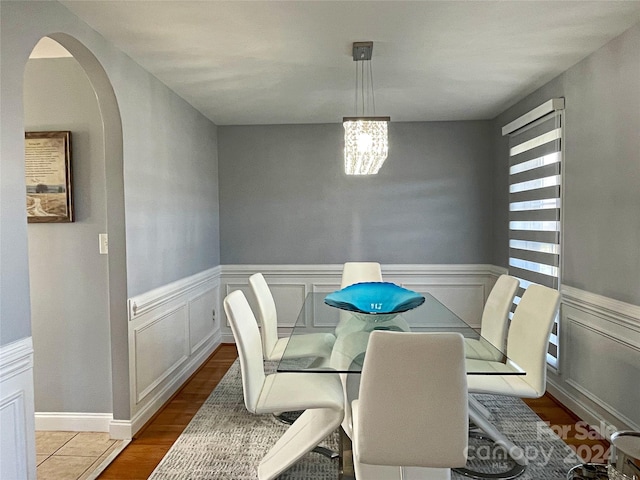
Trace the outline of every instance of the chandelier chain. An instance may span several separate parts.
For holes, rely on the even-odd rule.
[[[344,157],[345,174],[350,175],[369,175],[376,174],[388,156],[388,127],[389,117],[376,117],[376,111],[371,54],[372,42],[354,43],[353,58],[356,64],[354,103],[354,117],[344,117],[343,124],[345,130]],[[368,67],[363,64],[368,61]]]

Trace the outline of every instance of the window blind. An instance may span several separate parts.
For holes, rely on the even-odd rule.
[[[520,279],[520,288],[514,301],[513,312],[526,288],[533,282],[559,290],[561,258],[562,129],[564,101],[555,99],[527,114],[503,129],[503,134],[509,134],[509,273]],[[546,362],[557,369],[559,350],[559,323],[556,317],[550,338]]]

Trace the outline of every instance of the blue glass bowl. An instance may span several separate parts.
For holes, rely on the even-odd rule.
[[[363,282],[348,286],[342,289],[327,295],[324,300],[327,305],[358,314],[379,316],[389,318],[403,312],[411,310],[423,304],[426,299],[422,295],[389,282]]]

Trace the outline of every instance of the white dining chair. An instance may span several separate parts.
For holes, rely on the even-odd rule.
[[[359,399],[353,402],[353,444],[355,473],[358,480],[372,480],[417,479],[442,480],[451,478],[451,468],[465,466],[467,457],[468,435],[467,379],[464,360],[464,340],[460,333],[403,333],[383,331],[373,331],[370,337],[362,372]]]
[[[364,282],[382,282],[381,265],[377,262],[346,262],[343,266],[341,281],[341,288],[357,283]]]
[[[505,351],[509,321],[509,315],[519,284],[519,280],[512,276],[504,274],[498,278],[487,299],[482,313],[480,339],[465,338],[465,348],[468,357],[473,358],[492,360],[498,360]],[[494,346],[497,350],[490,348]]]
[[[246,298],[240,289],[228,294],[223,303],[226,315],[229,320],[238,351],[242,377],[244,402],[248,411],[255,414],[261,414],[288,411],[304,411],[261,460],[257,470],[259,480],[270,480],[276,478],[314,448],[340,425],[343,418],[344,400],[340,378],[336,374],[292,373],[278,373],[265,375],[261,340],[256,319]]]
[[[560,295],[558,291],[541,285],[531,284],[525,291],[515,311],[509,327],[506,352],[508,358],[507,363],[495,362],[485,362],[494,369],[496,375],[481,375],[469,376],[468,381],[469,393],[503,395],[524,398],[539,398],[546,392],[546,362],[549,338],[560,303]],[[471,401],[469,411],[470,419],[489,437],[506,449],[517,465],[513,468],[526,467],[527,460],[523,450],[516,446],[490,422],[484,409],[478,408]],[[512,369],[513,363],[524,371],[525,375],[499,375]],[[467,366],[471,367],[476,360],[467,360]]]
[[[262,273],[254,273],[248,280],[257,303],[257,316],[261,326],[261,335],[264,360],[277,361],[281,359],[286,348],[288,358],[299,358],[316,357],[328,361],[336,337],[330,333],[313,333],[297,335],[294,341],[289,342],[290,337],[278,338],[278,322],[276,306],[272,293]]]
[[[525,371],[525,375],[498,375],[470,376],[469,381],[469,391],[475,393],[485,393],[515,396],[522,398],[538,398],[546,392],[546,362],[549,338],[559,306],[560,296],[558,291],[541,285],[533,284],[528,287],[522,297],[515,311],[509,327],[506,352],[508,359],[508,364],[514,363]],[[498,362],[493,362],[496,371],[507,370],[509,366]]]
[[[341,281],[341,288],[363,282],[382,282],[381,264],[377,262],[346,262],[343,266]],[[351,407],[351,401],[357,398],[360,384],[360,374],[341,374],[341,378],[343,385],[346,404],[345,407],[345,416],[342,426],[347,435],[351,438],[352,434]],[[340,312],[338,325],[336,326],[335,333],[336,337],[340,337],[354,332],[348,331],[348,327],[352,318],[352,314],[348,312]]]

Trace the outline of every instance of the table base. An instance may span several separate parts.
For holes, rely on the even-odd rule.
[[[342,427],[339,428],[340,441],[339,473],[339,480],[355,480],[355,472],[353,458],[353,453],[352,442],[351,440]]]

